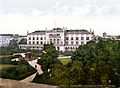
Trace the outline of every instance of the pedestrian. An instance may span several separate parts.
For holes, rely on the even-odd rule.
[[[35,65],[35,68],[37,68],[37,65]]]

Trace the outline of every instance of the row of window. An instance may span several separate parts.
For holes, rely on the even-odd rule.
[[[37,48],[37,49],[42,47],[30,46],[26,47],[29,48]],[[24,46],[20,46],[20,48],[27,48]]]
[[[77,47],[65,47],[66,51],[68,49],[77,49]]]
[[[70,37],[66,37],[66,40],[70,40],[74,40],[74,37],[71,37],[71,39],[68,38]],[[43,38],[43,37],[38,38],[40,37],[36,37],[36,41],[37,40],[40,40],[38,39],[43,40]],[[35,40],[35,37],[32,37],[32,39],[31,38],[30,36],[29,39],[30,40],[31,40]],[[76,37],[76,40],[79,40],[79,37]],[[81,40],[84,40],[84,37],[81,37]],[[89,37],[86,37],[86,40],[89,40]],[[45,37],[44,37],[45,40],[47,38]]]
[[[79,45],[79,42],[77,42],[74,44],[74,42],[71,42],[70,46],[71,45]],[[44,44],[42,40],[40,43],[38,42],[40,41],[36,41],[36,44],[40,44]],[[30,40],[29,43],[30,44],[35,44],[35,41],[31,42]],[[84,43],[84,41],[82,41],[81,44],[82,46]],[[66,41],[66,45],[69,45],[68,41],[67,43]],[[64,42],[61,42],[61,46],[63,43]],[[57,44],[59,44],[58,41]],[[55,43],[55,42],[54,41],[54,43]]]
[[[35,41],[32,42],[30,41],[29,40],[29,44],[35,44]],[[39,44],[39,41],[37,41],[36,44]],[[42,40],[40,43],[41,44],[43,44]]]
[[[79,42],[75,42],[75,44],[74,44],[73,40],[70,45],[79,45]],[[81,44],[82,46],[84,43],[84,41],[82,41]],[[69,45],[68,41],[67,43],[66,41],[66,45]]]
[[[66,40],[74,40],[74,37],[68,38],[70,37],[66,37]],[[77,36],[75,40],[79,40],[80,38],[78,37]],[[84,37],[81,37],[81,41],[82,40],[84,40]],[[86,37],[86,40],[89,40],[89,37]]]
[[[43,40],[43,38],[43,37],[38,38],[40,37],[36,37],[36,40],[40,40],[38,39]],[[29,37],[29,40],[35,40],[35,37],[31,37],[33,38]],[[47,38],[45,37],[44,37],[45,40]]]

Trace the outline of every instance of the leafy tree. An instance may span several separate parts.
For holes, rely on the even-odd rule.
[[[59,61],[57,61],[58,53],[58,52],[53,45],[54,44],[45,44],[43,50],[41,57],[42,58],[38,60],[38,64],[40,64],[44,74],[49,75],[48,73],[48,69],[50,69],[51,72],[52,70],[52,69],[55,63]]]
[[[27,44],[27,39],[23,38],[22,38],[19,43],[20,44]]]
[[[120,41],[113,40],[109,40],[99,39],[100,40],[92,41],[88,42],[88,44],[83,46],[79,46],[79,48],[74,52],[73,53],[72,58],[72,62],[68,63],[67,65],[63,65],[56,59],[58,54],[55,48],[52,44],[45,45],[43,50],[46,52],[42,52],[41,58],[39,61],[39,65],[40,63],[44,72],[43,78],[47,78],[51,79],[54,84],[59,85],[71,85],[69,84],[78,85],[107,85],[111,84],[113,85],[120,86]],[[50,69],[50,74],[49,74],[48,69]],[[49,76],[51,74],[52,75],[51,77]],[[44,76],[46,73],[46,77]]]
[[[120,81],[118,76],[118,78],[116,78],[114,67],[116,70],[116,72],[119,73],[117,69],[120,67],[117,62],[119,61],[120,50],[119,45],[120,47],[120,43],[118,41],[112,40],[104,40],[100,39],[100,40],[96,42],[97,41],[92,41],[87,44],[88,45],[81,46],[75,51],[72,57],[72,60],[75,61],[77,60],[82,61],[83,65],[83,70],[85,74],[84,75],[82,82],[82,84],[102,84],[106,85],[109,84],[118,85]],[[109,83],[109,80],[111,80],[111,83]]]

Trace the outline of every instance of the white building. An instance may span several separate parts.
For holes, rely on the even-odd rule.
[[[109,35],[105,32],[104,31],[102,38],[107,39],[112,39],[119,40],[117,37],[119,36],[115,35]]]
[[[13,35],[11,34],[0,34],[0,48],[1,46],[5,46],[9,45],[10,41],[13,39]]]
[[[20,36],[17,34],[0,34],[0,47],[3,46],[8,46],[11,40],[13,40],[13,39],[17,41],[18,44],[22,38],[23,40],[23,38],[26,39],[26,36]]]
[[[63,51],[73,51],[80,45],[86,44],[88,42],[93,39],[93,35],[92,32],[90,32],[86,30],[83,29],[79,30],[81,29],[73,30],[69,30],[62,28],[64,29],[60,28],[55,28],[51,30],[40,31],[36,31],[31,33],[28,33],[27,38],[27,44],[25,45],[20,45],[18,46],[22,49],[39,49],[41,50],[44,44],[46,44],[53,43],[57,50],[65,52]]]

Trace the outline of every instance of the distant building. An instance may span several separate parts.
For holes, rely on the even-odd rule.
[[[27,39],[27,36],[23,35],[25,36],[21,35],[19,35],[18,39],[17,40],[18,44],[22,39]]]
[[[103,38],[106,39],[113,39],[118,40],[117,36],[115,35],[107,35],[107,33],[105,31],[103,34]]]
[[[70,30],[63,28],[64,29],[60,28],[54,28],[51,30],[37,31],[30,33],[27,34],[27,44],[23,45],[19,45],[19,48],[24,49],[37,49],[41,50],[42,49],[44,44],[46,44],[53,43],[57,50],[62,51],[73,51],[77,48],[78,48],[79,45],[83,45],[88,43],[87,42],[91,41],[93,38],[93,32],[82,29]]]
[[[17,34],[0,34],[0,47],[3,46],[8,46],[11,40],[16,40],[17,42],[18,43],[19,43],[21,39],[26,38],[28,37],[24,36],[20,36]]]
[[[0,48],[1,46],[5,46],[9,45],[10,41],[13,39],[13,35],[11,34],[0,34]]]

